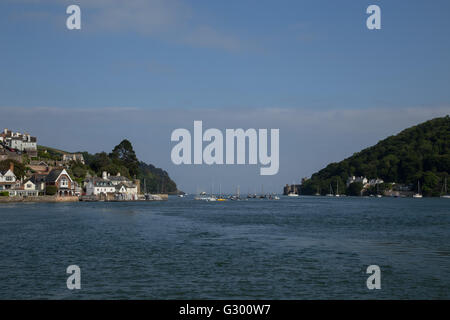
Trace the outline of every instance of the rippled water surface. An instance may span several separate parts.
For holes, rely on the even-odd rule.
[[[407,299],[425,298],[450,299],[450,199],[341,198],[301,197],[296,199],[283,198],[279,201],[257,200],[208,203],[187,198],[172,198],[166,202],[38,204],[0,204],[0,299],[6,299],[301,299],[361,299],[390,298]],[[69,291],[66,286],[66,267],[74,264],[81,267],[81,290]],[[366,286],[366,267],[373,264],[381,267],[381,290],[368,290]]]

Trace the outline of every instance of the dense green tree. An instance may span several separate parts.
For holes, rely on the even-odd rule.
[[[92,155],[87,152],[82,153],[84,157],[86,164],[85,168],[93,172],[100,177],[104,170],[113,175],[120,174],[131,179],[136,178],[140,180],[141,190],[144,191],[144,184],[146,188],[145,192],[154,193],[158,192],[173,193],[177,193],[177,187],[175,183],[169,176],[167,172],[150,164],[139,162],[131,144],[128,140],[123,140],[119,145],[115,146],[110,154],[103,152]],[[79,164],[77,164],[76,173],[82,173],[78,169]]]
[[[145,187],[145,192],[152,193],[160,192],[161,193],[173,193],[177,192],[177,187],[174,181],[171,180],[167,172],[159,168],[154,167],[153,165],[140,162],[139,165],[139,172],[138,177],[141,183],[142,190],[144,191],[144,185]]]
[[[348,176],[365,176],[370,179],[380,178],[387,182],[392,182],[415,185],[420,181],[424,195],[439,195],[444,179],[450,171],[450,116],[437,118],[407,129],[395,136],[388,137],[372,147],[365,149],[338,163],[332,163],[323,169],[313,174],[302,186],[305,194],[316,194],[318,186],[323,194],[328,193],[330,182],[335,190],[337,177],[340,177],[339,188],[341,192],[341,183],[345,181]],[[343,185],[342,190],[346,190]]]
[[[127,168],[131,176],[137,176],[139,169],[139,162],[135,153],[132,146],[131,142],[125,139],[119,144],[119,145],[115,146],[109,156],[113,162],[118,165],[122,165]]]
[[[347,194],[351,196],[361,196],[362,194],[361,195],[364,186],[363,185],[361,182],[355,182],[351,184],[350,184],[347,191]]]

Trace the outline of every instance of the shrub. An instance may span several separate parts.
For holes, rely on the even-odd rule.
[[[0,196],[4,196],[5,197],[9,196],[9,192],[5,191],[1,192],[0,191]]]
[[[46,189],[46,195],[55,195],[57,192],[57,187],[55,186],[47,186]]]

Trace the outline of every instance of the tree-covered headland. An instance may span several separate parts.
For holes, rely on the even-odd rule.
[[[330,164],[323,169],[313,174],[310,179],[304,180],[301,186],[302,194],[312,195],[319,191],[323,195],[329,193],[330,184],[334,190],[339,185],[339,193],[351,195],[360,195],[362,190],[366,194],[372,194],[394,188],[400,184],[410,186],[412,190],[417,191],[417,182],[420,181],[421,191],[424,196],[440,196],[445,177],[450,182],[448,175],[450,168],[450,120],[449,115],[431,120],[407,129],[394,136],[389,137],[368,148],[363,150],[340,162]],[[349,176],[362,176],[370,179],[381,178],[385,183],[363,190],[362,183],[352,183],[347,189],[346,182]]]

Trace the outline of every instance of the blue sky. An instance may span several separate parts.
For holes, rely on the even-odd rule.
[[[256,169],[172,167],[170,163],[170,131],[178,127],[191,128],[193,120],[208,114],[212,126],[222,129],[233,128],[238,123],[244,127],[277,127],[284,142],[280,151],[283,166],[279,175],[270,181],[277,185],[307,176],[331,161],[337,161],[411,124],[449,113],[450,99],[450,25],[448,1],[228,1],[154,1],[84,0],[80,1],[34,0],[7,0],[0,3],[0,93],[1,125],[36,132],[41,143],[49,145],[66,144],[68,149],[96,151],[106,150],[117,143],[116,130],[141,148],[136,150],[144,160],[166,168],[179,183],[193,190],[191,175],[197,176],[201,184],[208,184],[208,179],[226,180],[234,172],[245,177],[240,185],[260,183]],[[305,125],[312,113],[317,120],[314,135],[325,142],[332,135],[344,137],[347,141],[336,141],[337,145],[325,147],[327,152],[316,151],[319,142],[291,138],[301,134],[305,137],[311,135],[292,125],[292,121]],[[82,9],[82,31],[70,31],[65,28],[66,6],[77,3]],[[377,3],[382,9],[382,30],[371,31],[365,27],[366,7]],[[49,133],[48,125],[66,115],[66,129],[77,134],[69,143]],[[151,136],[152,128],[137,123],[136,116],[126,111],[137,109],[141,115],[167,117]],[[85,123],[70,121],[72,115],[84,111],[95,120],[94,128],[86,128]],[[281,110],[299,119],[276,118],[272,123],[264,110]],[[47,110],[40,123],[24,121],[26,112],[34,114],[37,110]],[[345,122],[337,127],[332,113]],[[211,110],[216,110],[219,120],[210,115]],[[366,126],[355,125],[353,121],[362,121]],[[156,126],[153,119],[148,119],[150,125]],[[369,128],[376,123],[378,128]]]

